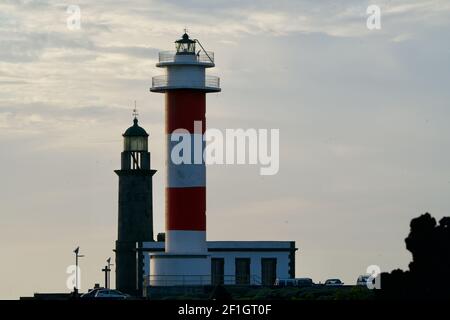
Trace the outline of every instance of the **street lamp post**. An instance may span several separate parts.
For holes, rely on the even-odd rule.
[[[79,251],[80,247],[78,247],[73,251],[75,254],[76,265],[75,276],[75,287],[74,289],[75,293],[78,293],[78,259],[82,257],[84,257],[84,255],[79,255]]]

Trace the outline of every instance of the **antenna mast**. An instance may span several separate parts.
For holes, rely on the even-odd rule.
[[[202,45],[198,39],[194,39],[195,42],[199,44],[201,48],[211,62],[212,63],[214,63],[213,59],[212,59]]]

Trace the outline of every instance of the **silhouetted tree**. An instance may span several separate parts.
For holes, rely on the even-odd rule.
[[[395,270],[390,273],[383,273],[381,276],[381,290],[378,295],[384,298],[408,298],[431,299],[442,298],[446,299],[450,298],[450,279],[447,275],[450,271],[450,217],[445,217],[440,220],[438,226],[435,219],[428,213],[413,219],[410,224],[410,232],[407,238],[405,239],[406,247],[412,254],[413,259],[409,266],[409,271]]]

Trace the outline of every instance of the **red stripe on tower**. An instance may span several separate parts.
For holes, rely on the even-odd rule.
[[[206,187],[191,187],[189,188],[166,188],[167,209],[166,220],[166,225],[168,230],[181,230],[206,231]]]
[[[205,92],[189,90],[177,90],[175,91],[168,91],[165,96],[166,122],[166,133],[170,134],[174,131],[181,128],[193,133],[199,133],[194,131],[194,121],[202,121],[202,135],[205,131],[206,127],[205,115],[206,111],[206,97]]]

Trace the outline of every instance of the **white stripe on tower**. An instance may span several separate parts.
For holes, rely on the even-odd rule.
[[[194,134],[186,133],[184,134],[169,134],[167,138],[168,151],[167,158],[168,159],[167,163],[168,167],[167,174],[167,186],[171,188],[202,187],[206,187],[206,168],[203,159],[203,153],[205,146],[202,134]],[[181,153],[182,146],[184,153],[188,151],[185,149],[190,149],[190,154],[184,157]]]

